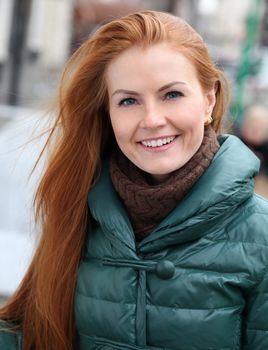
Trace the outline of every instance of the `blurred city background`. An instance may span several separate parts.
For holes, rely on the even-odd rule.
[[[93,32],[101,25],[111,20],[136,10],[149,9],[167,11],[185,18],[204,38],[215,61],[225,70],[232,87],[232,101],[226,122],[227,131],[238,135],[261,159],[261,173],[256,182],[256,191],[268,198],[267,176],[268,172],[268,0],[97,0],[0,0],[0,302],[14,291],[21,279],[32,255],[36,240],[36,235],[33,222],[32,199],[40,168],[29,178],[31,170],[45,140],[45,135],[39,137],[46,122],[45,112],[55,94],[59,79],[65,63],[74,50]]]

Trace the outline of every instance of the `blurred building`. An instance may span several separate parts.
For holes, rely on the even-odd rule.
[[[8,1],[0,1],[0,80],[1,78],[4,66],[4,63],[6,63],[8,59],[8,48],[10,35],[12,16],[13,1],[12,0]]]
[[[72,30],[73,0],[31,0],[31,7],[29,16],[29,20],[27,28],[27,33],[26,48],[29,54],[39,59],[43,66],[52,68],[61,66],[66,60],[68,58],[70,41]]]
[[[50,85],[55,86],[55,71],[58,71],[68,57],[72,25],[73,0],[0,0],[0,19],[2,38],[0,42],[0,65],[2,73],[0,76],[0,103],[18,105],[16,104],[29,105],[36,104],[36,98],[43,98],[50,94]],[[52,80],[54,84],[49,83]]]
[[[71,52],[78,46],[99,26],[112,19],[136,10],[147,9],[152,9],[172,12],[188,20],[204,37],[208,43],[212,54],[227,70],[230,75],[234,75],[242,54],[241,48],[245,39],[246,32],[245,27],[246,19],[254,2],[259,2],[259,21],[264,17],[267,0],[246,0],[240,1],[224,0],[87,0],[0,0],[0,103],[20,104],[26,106],[38,105],[45,106],[55,90],[60,73]],[[261,74],[262,84],[266,88],[266,81]],[[262,37],[262,43],[266,40]],[[263,28],[264,37],[266,32]]]

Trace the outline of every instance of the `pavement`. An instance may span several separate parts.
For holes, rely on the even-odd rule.
[[[45,140],[45,137],[35,138],[41,131],[43,127],[42,111],[24,108],[18,108],[2,105],[0,105],[0,296],[7,296],[14,292],[23,277],[32,257],[37,238],[36,228],[34,226],[32,204],[33,194],[40,175],[40,168],[29,178],[32,168]]]

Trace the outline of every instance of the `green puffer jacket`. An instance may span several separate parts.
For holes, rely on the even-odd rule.
[[[112,185],[106,164],[98,182],[89,195],[89,206],[94,220],[78,275],[75,308],[76,321],[79,334],[79,350],[121,350],[126,349],[139,350],[143,349],[160,350],[268,350],[268,202],[253,193],[253,177],[259,168],[259,161],[235,136],[222,136],[220,140],[221,146],[210,166],[185,198],[148,237],[136,246],[133,231],[126,212]]]
[[[103,166],[101,177],[89,195],[89,206],[94,219],[78,273],[75,304],[75,314],[79,340],[78,350],[176,350],[268,350],[268,202],[253,193],[253,177],[259,168],[259,161],[236,137],[223,135],[220,139],[221,147],[210,166],[185,198],[151,234],[136,246],[133,231],[126,212],[110,181],[107,164]],[[18,350],[20,338],[1,332],[0,337],[0,350]]]

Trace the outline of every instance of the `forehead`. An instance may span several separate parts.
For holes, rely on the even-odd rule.
[[[180,50],[173,47],[167,43],[160,43],[146,47],[134,46],[124,51],[111,61],[106,70],[106,77],[108,88],[112,85],[116,85],[131,81],[133,83],[148,79],[151,81],[159,81],[174,80],[174,74],[177,78],[189,80],[197,80],[197,75],[195,67],[193,64]]]

